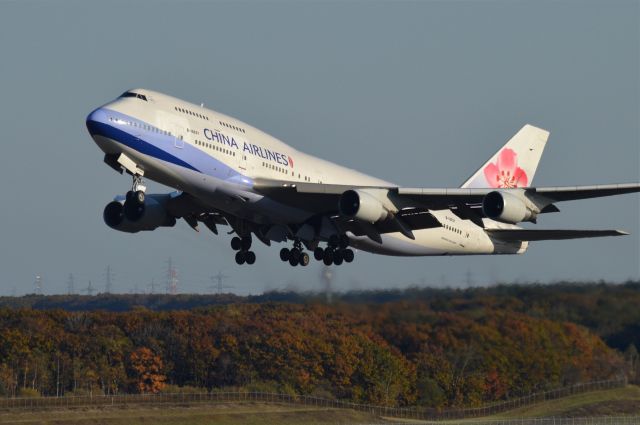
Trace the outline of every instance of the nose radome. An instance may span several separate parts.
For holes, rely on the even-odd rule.
[[[94,135],[98,130],[99,125],[105,123],[107,116],[103,109],[104,108],[97,108],[88,115],[86,119],[86,125],[88,130],[91,135]]]

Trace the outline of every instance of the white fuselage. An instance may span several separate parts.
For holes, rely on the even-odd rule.
[[[253,190],[254,182],[261,179],[295,182],[368,186],[392,186],[388,182],[301,152],[273,137],[243,122],[215,111],[159,93],[147,90],[135,90],[144,94],[146,100],[133,97],[120,98],[93,111],[87,120],[93,139],[106,154],[124,153],[143,169],[145,177],[193,195],[213,208],[256,223],[273,224],[302,223],[315,213],[279,203]],[[527,243],[501,243],[490,238],[483,229],[469,220],[463,220],[447,209],[430,211],[443,226],[413,231],[416,240],[412,240],[399,233],[383,233],[381,245],[365,236],[358,237],[350,234],[351,246],[379,254],[407,256],[523,253],[526,249]],[[484,219],[487,226],[500,227],[500,223]]]

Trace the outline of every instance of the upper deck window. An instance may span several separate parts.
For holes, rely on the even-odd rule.
[[[120,98],[132,97],[137,98],[142,100],[147,101],[147,99],[145,95],[140,94],[128,91],[127,91],[120,96]]]

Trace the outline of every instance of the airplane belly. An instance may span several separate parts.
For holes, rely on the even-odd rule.
[[[378,243],[366,236],[349,235],[352,247],[377,254],[395,256],[427,256],[450,255],[479,255],[490,254],[494,252],[493,246],[489,241],[476,238],[471,234],[469,238],[457,239],[441,228],[414,230],[415,240],[411,240],[400,233],[389,233],[381,235],[382,243]]]

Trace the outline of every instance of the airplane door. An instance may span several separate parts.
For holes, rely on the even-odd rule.
[[[174,146],[179,149],[182,149],[184,146],[184,141],[183,137],[185,137],[181,134],[176,134],[176,136],[174,138]]]
[[[181,149],[184,148],[184,143],[185,127],[177,123],[176,123],[174,124],[173,125],[173,144],[177,149]]]
[[[245,152],[240,151],[239,154],[239,162],[238,167],[240,170],[240,172],[245,174],[248,169],[248,164],[247,157]]]
[[[170,131],[173,137],[174,147],[178,149],[183,149],[184,145],[185,127],[175,122],[170,124]]]

